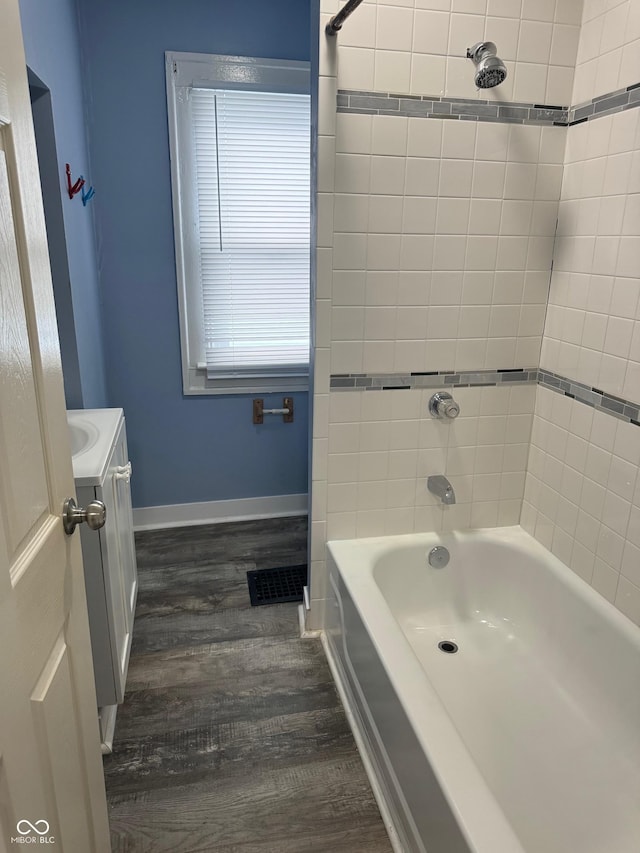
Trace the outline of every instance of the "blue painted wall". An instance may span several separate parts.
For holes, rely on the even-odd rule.
[[[74,319],[68,326],[75,331],[81,386],[71,403],[88,407],[123,406],[127,417],[130,453],[135,465],[134,504],[140,506],[307,492],[307,395],[295,394],[296,423],[286,426],[276,419],[259,428],[251,424],[251,397],[183,397],[181,383],[164,74],[165,49],[309,59],[310,17],[308,4],[294,0],[280,0],[267,4],[257,0],[228,4],[204,2],[125,2],[80,4],[81,46],[73,0],[20,0],[27,63],[50,90],[55,126]],[[64,194],[66,161],[90,178],[98,193],[92,206],[85,210],[78,199],[69,203]],[[86,143],[83,86],[88,105],[91,166]],[[97,261],[92,216],[96,216],[99,249]],[[267,406],[280,406],[280,395],[267,397]]]
[[[58,180],[61,195],[73,314],[72,318],[65,316],[60,324],[61,336],[70,338],[62,341],[63,352],[71,353],[78,363],[71,366],[66,375],[79,373],[79,381],[65,382],[69,406],[100,407],[107,405],[107,396],[98,278],[92,209],[83,207],[79,198],[70,201],[65,193],[66,179],[64,163],[69,161],[75,173],[91,177],[83,106],[82,74],[77,20],[74,0],[19,0],[27,64],[50,90],[58,157]],[[57,242],[52,251],[60,248]],[[75,342],[70,339],[75,333]]]
[[[237,0],[230,2],[155,0],[111,0],[107,3],[79,3],[93,173],[109,396],[110,404],[125,408],[130,454],[134,465],[133,496],[135,506],[145,506],[307,492],[308,395],[295,394],[296,422],[288,426],[275,417],[262,427],[252,426],[250,397],[184,397],[182,393],[164,68],[164,50],[236,54],[293,59],[309,59],[310,19],[308,3],[297,0]],[[266,404],[281,405],[281,396],[271,395]]]
[[[78,4],[88,106],[90,147],[96,196],[95,203],[110,404],[125,409],[130,454],[134,465],[133,505],[144,506],[307,492],[308,395],[294,394],[296,420],[291,426],[274,417],[261,427],[253,426],[251,397],[186,397],[182,394],[164,67],[164,50],[230,54],[308,60],[310,55],[310,4],[305,0],[183,0],[108,0]],[[268,406],[281,405],[281,394],[264,399]]]

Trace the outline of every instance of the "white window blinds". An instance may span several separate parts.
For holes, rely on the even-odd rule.
[[[308,372],[309,341],[310,181],[310,100],[308,95],[251,91],[192,88],[191,99],[198,233],[207,373],[210,378],[303,375]]]

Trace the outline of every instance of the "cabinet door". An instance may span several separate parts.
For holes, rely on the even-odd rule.
[[[115,502],[119,542],[119,552],[126,624],[128,631],[132,633],[137,592],[137,570],[131,498],[131,491],[127,474],[127,465],[130,473],[125,427],[123,427],[114,451],[113,463],[115,467],[114,485],[115,489]]]
[[[100,532],[104,586],[107,609],[115,695],[112,703],[119,703],[123,700],[128,662],[128,653],[130,642],[130,627],[127,620],[126,595],[120,557],[120,536],[118,526],[118,480],[114,479],[114,474],[119,466],[112,455],[107,476],[102,486],[95,489],[96,497],[105,503],[107,512],[106,524]]]

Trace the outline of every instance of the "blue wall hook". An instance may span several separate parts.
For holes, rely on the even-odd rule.
[[[90,186],[86,193],[83,188],[81,196],[82,203],[86,208],[87,203],[92,199],[95,194],[94,187]]]

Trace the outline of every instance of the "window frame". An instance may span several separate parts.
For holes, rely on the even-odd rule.
[[[309,376],[272,376],[244,378],[208,378],[205,362],[203,317],[201,305],[200,272],[196,267],[195,232],[189,225],[195,221],[196,200],[192,182],[188,179],[195,167],[192,157],[189,99],[185,95],[189,88],[217,88],[299,93],[310,95],[310,63],[305,61],[284,60],[166,51],[165,60],[175,253],[182,369],[184,395],[202,395],[308,391]],[[311,205],[311,185],[309,191]]]

